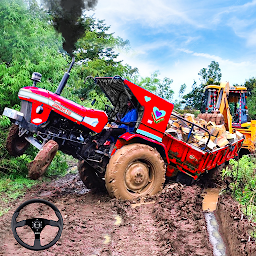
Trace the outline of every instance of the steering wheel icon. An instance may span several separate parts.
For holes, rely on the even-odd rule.
[[[16,239],[19,244],[28,249],[37,251],[46,249],[54,245],[59,239],[61,235],[63,227],[63,220],[60,212],[57,207],[53,204],[45,200],[41,199],[33,199],[25,202],[18,207],[14,213],[12,217],[12,220],[11,225],[13,234],[15,239]],[[50,220],[42,218],[36,218],[28,219],[17,222],[16,220],[21,210],[26,206],[34,203],[42,203],[47,205],[52,208],[55,212],[56,216],[58,217],[58,221]],[[40,240],[40,234],[43,229],[46,225],[54,226],[55,227],[59,227],[58,232],[54,239],[49,243],[43,246],[41,245]],[[25,226],[26,225],[27,225],[31,228],[35,235],[34,244],[32,247],[21,240],[17,233],[16,228]]]

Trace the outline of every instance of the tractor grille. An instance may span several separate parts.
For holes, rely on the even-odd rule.
[[[25,120],[28,122],[32,121],[31,120],[31,117],[32,103],[24,100],[21,100],[21,111],[24,115]]]

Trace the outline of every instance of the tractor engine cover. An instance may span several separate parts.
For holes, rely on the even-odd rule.
[[[87,108],[76,103],[72,101],[41,88],[33,87],[25,87],[20,90],[18,95],[20,99],[24,101],[31,102],[32,104],[31,116],[29,118],[31,123],[35,125],[40,125],[46,122],[48,120],[51,110],[74,122],[80,125],[80,124],[84,126],[97,133],[101,132],[104,127],[108,121],[108,117],[104,111],[96,110]]]

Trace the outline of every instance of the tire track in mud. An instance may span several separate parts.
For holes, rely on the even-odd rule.
[[[146,202],[142,201],[139,203],[124,202],[117,200],[114,203],[114,208],[119,215],[122,219],[122,222],[120,226],[113,231],[112,236],[112,242],[109,246],[109,250],[113,256],[122,255],[141,255],[139,256],[161,255],[158,240],[158,233],[153,214],[154,206],[154,201],[150,202]]]
[[[159,235],[159,241],[161,244],[162,255],[183,256],[213,256],[212,249],[208,237],[205,220],[202,209],[202,201],[203,199],[201,195],[202,189],[196,185],[190,186],[184,186],[180,184],[174,183],[166,186],[157,199],[157,203],[155,207],[154,214],[158,225]]]

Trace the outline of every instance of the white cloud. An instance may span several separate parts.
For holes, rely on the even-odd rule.
[[[153,28],[169,26],[172,24],[176,25],[179,24],[189,24],[198,27],[203,27],[200,23],[195,22],[187,12],[183,9],[182,1],[174,0],[175,1],[161,0],[156,1],[154,0],[145,0],[137,1],[125,0],[121,1],[117,0],[112,0],[106,1],[100,0],[95,10],[96,16],[97,17],[105,19],[108,23],[113,25],[115,28],[119,28],[125,24],[129,26],[129,23],[139,23],[145,27],[149,27]],[[122,29],[125,30],[125,27]]]
[[[184,0],[172,0],[174,1],[162,0],[157,1],[149,0],[125,0],[121,1],[115,0],[103,1],[105,0],[99,0],[96,10],[95,17],[99,19],[105,19],[107,25],[111,25],[111,31],[125,39],[132,39],[130,52],[121,51],[119,59],[134,67],[138,67],[142,76],[148,76],[155,71],[159,70],[162,77],[168,77],[173,79],[172,89],[177,93],[181,84],[186,83],[189,91],[194,80],[199,81],[198,72],[203,68],[208,66],[212,60],[217,61],[220,65],[223,81],[228,81],[232,84],[242,84],[248,79],[256,74],[256,56],[250,56],[251,52],[242,45],[240,38],[244,38],[246,46],[256,46],[256,16],[253,11],[256,4],[256,0],[240,5],[231,5],[227,6],[227,2],[219,0],[214,1],[208,0],[198,0],[194,1]],[[229,47],[226,41],[225,32],[230,33],[231,27],[235,33]],[[236,39],[239,39],[241,45],[237,44]],[[135,34],[131,34],[131,30]],[[212,41],[214,37],[216,41]]]
[[[170,59],[170,63],[163,63],[155,62],[151,59],[146,61],[141,59],[141,53],[135,51],[128,53],[121,53],[120,58],[124,60],[125,63],[129,63],[130,65],[138,67],[141,76],[150,76],[154,71],[159,70],[160,72],[160,77],[168,77],[174,80],[171,86],[175,93],[175,98],[178,98],[178,94],[180,86],[185,83],[187,87],[186,93],[190,91],[194,80],[198,83],[200,83],[198,73],[203,67],[207,68],[211,61],[216,61],[219,63],[222,73],[222,81],[229,81],[231,85],[236,84],[243,84],[247,80],[255,75],[256,63],[248,60],[244,60],[240,62],[236,62],[232,60],[228,59],[223,59],[222,57],[206,53],[194,52],[187,49],[180,48],[176,50],[187,54],[187,57],[183,58],[178,58],[174,60]]]
[[[232,28],[236,35],[241,38],[245,39],[246,43],[246,45],[250,47],[256,45],[256,38],[255,33],[256,19],[255,12],[256,0],[240,5],[236,5],[223,8],[215,15],[214,16],[212,21],[213,25],[222,24],[222,25],[226,25]]]
[[[256,45],[256,34],[255,36],[256,30],[255,28],[256,24],[256,18],[250,19],[246,19],[240,18],[240,19],[236,17],[231,17],[227,23],[227,25],[231,27],[234,31],[237,36],[246,40],[246,45],[250,47]]]

